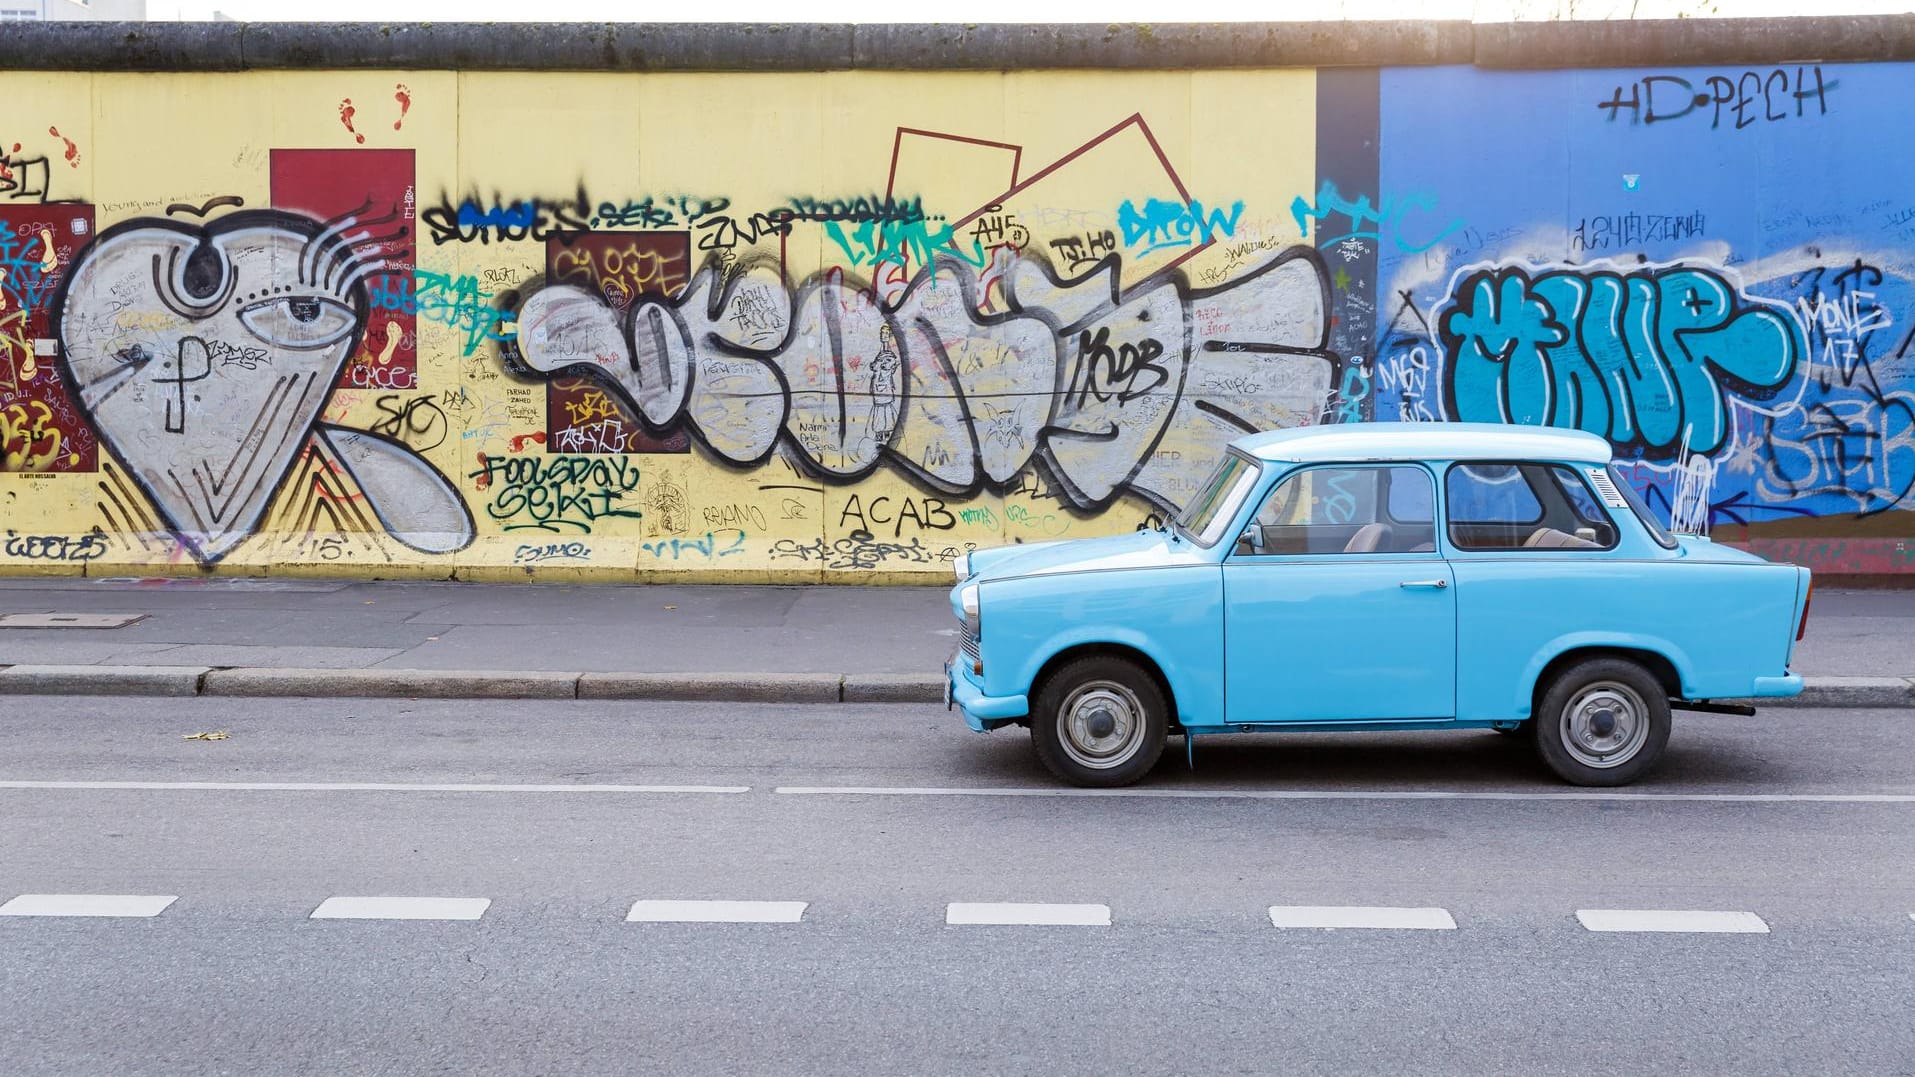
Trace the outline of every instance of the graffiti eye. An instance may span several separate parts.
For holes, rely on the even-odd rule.
[[[322,296],[289,296],[263,300],[241,307],[237,314],[248,331],[269,344],[295,350],[313,350],[329,347],[347,338],[356,326],[357,316],[354,310],[342,302]]]

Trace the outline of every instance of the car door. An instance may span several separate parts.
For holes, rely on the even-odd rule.
[[[1436,548],[1434,479],[1429,469],[1417,464],[1314,465],[1288,474],[1272,487],[1245,534],[1224,564],[1226,718],[1232,724],[1442,720],[1455,715],[1455,595],[1450,568]]]

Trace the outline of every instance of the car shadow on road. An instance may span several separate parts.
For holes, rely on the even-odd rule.
[[[1169,737],[1162,759],[1139,786],[1170,789],[1339,790],[1516,790],[1546,792],[1572,789],[1547,771],[1526,732],[1508,736],[1484,730],[1413,733],[1223,734],[1197,737],[1191,766],[1183,737]],[[1787,760],[1767,757],[1747,745],[1715,737],[1685,739],[1678,733],[1655,771],[1627,788],[1638,791],[1772,787],[1796,778]],[[960,775],[1009,783],[1047,785],[1057,782],[1037,761],[1022,731],[1011,731],[1011,737],[993,736],[987,746],[968,740],[953,760]]]

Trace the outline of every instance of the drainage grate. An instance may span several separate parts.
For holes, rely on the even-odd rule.
[[[57,613],[26,613],[0,614],[0,629],[52,629],[64,628],[87,629],[113,629],[122,628],[144,619],[148,615],[141,613],[128,614],[120,613]]]

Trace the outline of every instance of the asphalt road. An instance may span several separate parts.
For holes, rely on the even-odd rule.
[[[1915,1073],[1915,713],[1779,710],[1751,719],[1685,715],[1653,781],[1595,796],[1554,783],[1516,740],[1485,733],[1258,736],[1199,741],[1194,774],[1176,742],[1148,784],[1121,795],[1066,795],[1042,775],[1021,732],[975,736],[938,708],[468,702],[16,699],[0,715],[0,1074],[969,1073]],[[805,902],[797,923],[627,923],[635,901]],[[477,920],[313,919],[330,897],[468,898]],[[1584,927],[1599,910],[1714,911],[1749,932],[1605,932]],[[3,914],[67,902],[23,894],[174,897],[154,916],[92,918]],[[1096,926],[950,926],[951,904],[1046,903],[1038,916],[1087,917]],[[1269,909],[1304,919],[1407,908],[1436,929],[1277,927]]]

